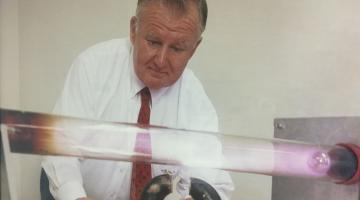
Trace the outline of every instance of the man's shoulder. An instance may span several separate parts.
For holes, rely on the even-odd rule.
[[[131,45],[129,38],[121,38],[117,39],[113,39],[101,42],[96,44],[89,47],[81,53],[80,53],[79,57],[82,58],[101,57],[112,56],[120,54],[128,54],[130,53]]]
[[[188,92],[196,94],[196,93],[201,92],[201,96],[207,98],[206,94],[205,94],[203,86],[199,79],[195,76],[194,72],[190,69],[186,68],[183,73],[181,80],[181,85],[182,89],[187,91]]]
[[[82,70],[92,74],[97,77],[102,74],[107,74],[112,72],[115,70],[119,70],[127,65],[131,52],[131,44],[129,38],[124,38],[120,39],[114,39],[98,43],[88,48],[78,55],[76,59],[74,60],[73,64],[75,68],[79,68]]]
[[[193,130],[216,131],[218,127],[217,114],[215,109],[204,89],[202,84],[198,78],[195,75],[192,70],[186,69],[183,74],[181,81],[181,88],[179,100],[180,112],[181,112],[180,116],[183,116],[180,125],[179,123],[180,128],[192,129]]]
[[[122,39],[115,39],[95,44],[84,51],[75,59],[71,67],[69,76],[75,77],[80,80],[86,80],[95,87],[99,88],[103,88],[105,85],[105,83],[113,83],[122,76],[127,68],[129,62],[129,58],[131,49],[131,44],[128,38]]]

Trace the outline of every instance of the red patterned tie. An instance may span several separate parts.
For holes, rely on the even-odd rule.
[[[151,180],[151,164],[148,163],[138,162],[133,163],[132,174],[131,187],[130,194],[131,200],[140,200],[141,194],[143,189]],[[150,109],[151,95],[149,90],[147,87],[140,90],[141,98],[141,106],[138,117],[138,124],[148,125],[150,120]],[[151,139],[149,133],[137,133],[135,147],[134,151],[137,152],[151,155]]]

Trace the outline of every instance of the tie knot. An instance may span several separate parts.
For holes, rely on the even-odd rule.
[[[141,124],[145,125],[149,125],[150,119],[150,111],[151,95],[148,87],[144,87],[140,92],[141,98],[141,105],[138,117],[138,123]]]
[[[151,101],[151,94],[148,87],[144,87],[140,92],[142,104],[147,104],[145,103],[149,104]]]

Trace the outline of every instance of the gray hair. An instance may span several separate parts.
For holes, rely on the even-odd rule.
[[[136,16],[139,17],[140,12],[142,8],[151,2],[159,2],[172,7],[182,12],[185,12],[187,8],[187,5],[192,2],[196,4],[199,15],[199,17],[201,24],[201,28],[200,26],[202,33],[205,29],[207,20],[208,11],[207,4],[206,0],[138,0],[136,12]]]

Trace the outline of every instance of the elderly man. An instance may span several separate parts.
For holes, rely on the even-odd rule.
[[[138,0],[136,16],[132,17],[130,21],[130,39],[116,39],[98,44],[86,50],[75,60],[67,78],[63,92],[55,107],[54,113],[110,121],[139,123],[186,129],[210,131],[218,131],[217,114],[198,80],[186,66],[201,41],[201,36],[206,26],[207,14],[206,0]],[[49,158],[44,159],[42,165],[49,179],[50,190],[55,199],[67,200],[84,199],[91,199],[102,200],[109,199],[138,200],[140,194],[135,194],[144,186],[133,184],[136,173],[148,173],[153,177],[163,174],[168,173],[174,176],[182,173],[182,168],[158,165],[146,166],[124,162],[102,161],[86,159],[64,158]],[[233,189],[233,185],[228,173],[218,170],[190,169],[187,175],[200,178],[211,184],[219,194],[222,199],[229,199],[230,194]],[[184,199],[191,199],[186,182],[177,189]],[[147,118],[142,114],[147,109]]]

